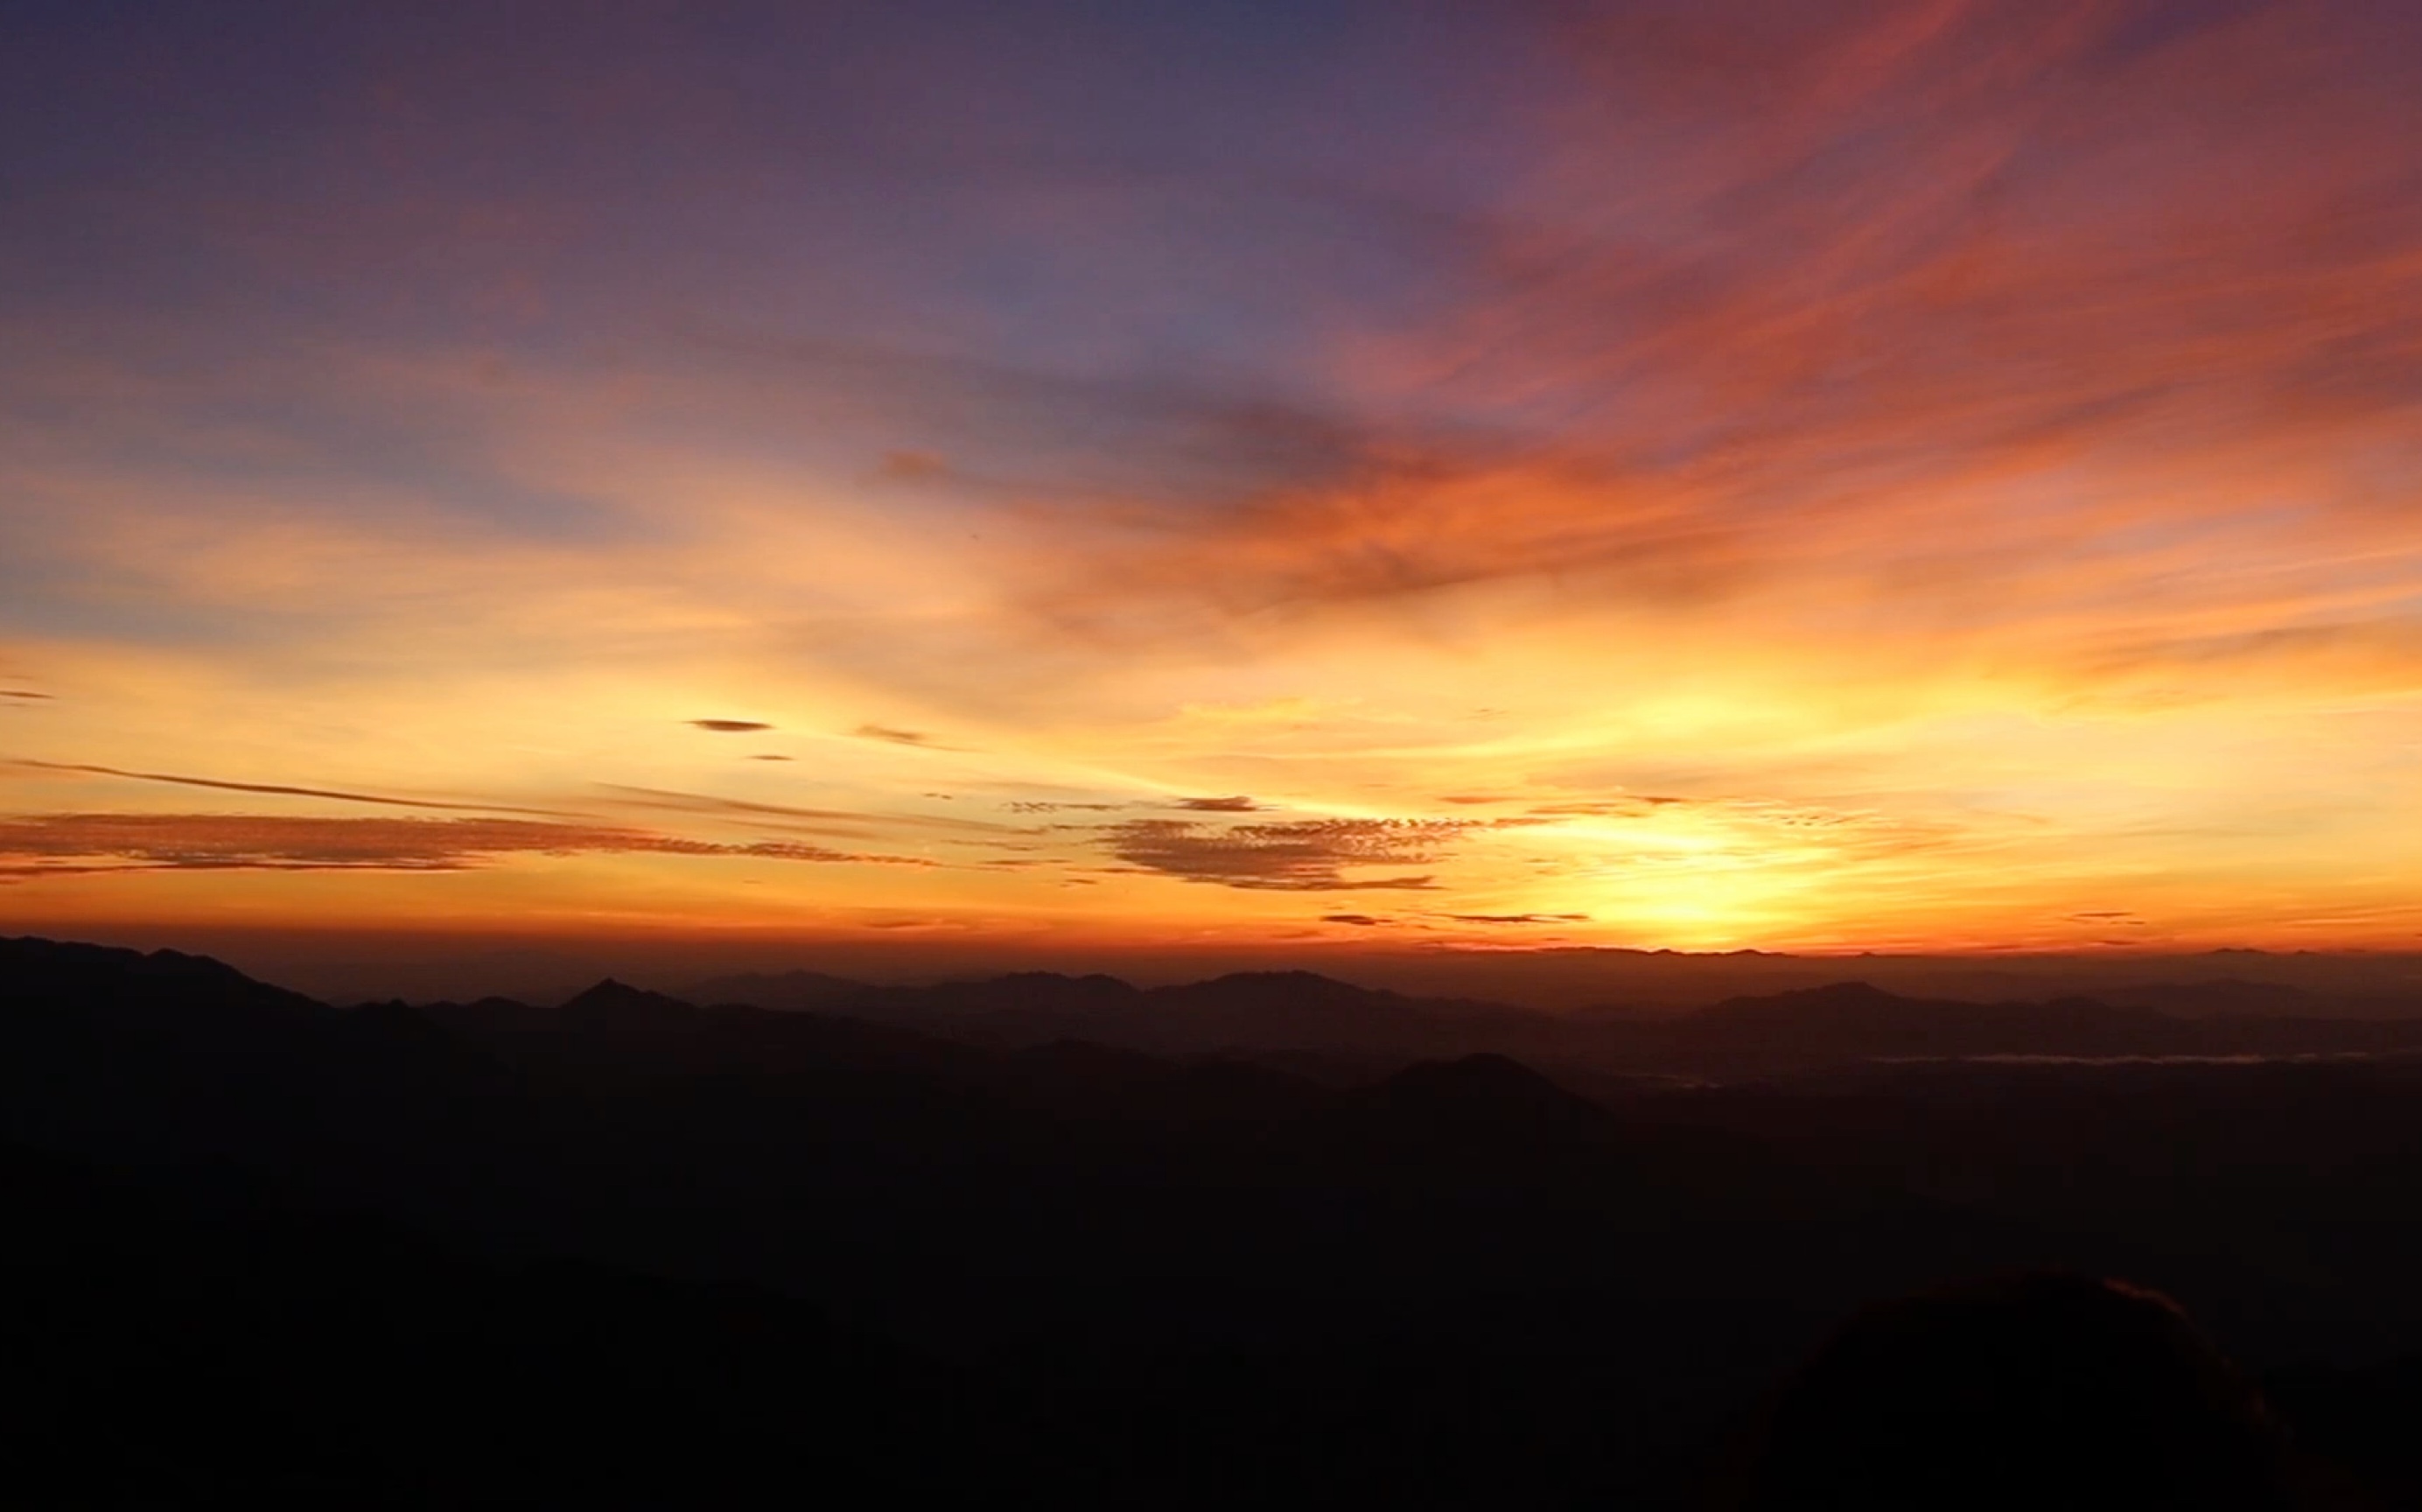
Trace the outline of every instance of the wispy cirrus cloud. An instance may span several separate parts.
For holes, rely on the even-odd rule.
[[[1704,634],[1735,617],[1855,616],[1867,637],[1917,631],[2043,657],[2095,622],[2274,624],[2408,579],[2418,553],[2401,504],[2416,462],[2406,437],[2422,404],[2422,156],[2421,25],[2394,7],[1871,4],[1816,12],[1750,0],[1695,8],[1576,7],[1561,24],[1569,89],[1540,108],[1541,151],[1489,223],[1470,296],[1438,321],[1374,336],[1352,353],[1370,413],[1488,423],[1375,422],[1330,477],[1288,480],[1233,510],[1194,512],[1106,539],[1046,611],[1108,637],[1196,638],[1303,618],[1418,617],[1422,605],[1493,593],[1491,607],[1585,626],[1607,618],[1673,626],[1683,655],[1726,652]],[[2241,107],[2255,98],[2301,101],[2285,117]],[[2312,501],[2282,518],[2282,494]]]
[[[597,788],[614,795],[621,806],[705,815],[835,821],[995,835],[1033,835],[1042,831],[1030,827],[941,814],[841,810],[740,799],[626,784],[600,783]]]

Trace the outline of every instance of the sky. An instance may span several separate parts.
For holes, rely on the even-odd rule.
[[[2413,948],[2422,939],[2422,7],[2374,0],[1404,0],[221,5],[0,4],[0,926],[91,937],[225,928],[818,942],[893,949],[1747,948],[1822,952]]]

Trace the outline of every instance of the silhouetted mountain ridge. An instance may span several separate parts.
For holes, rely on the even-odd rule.
[[[2146,1004],[2072,996],[2027,1002],[1911,997],[1859,981],[1730,999],[1685,1015],[1646,1016],[1610,1011],[1559,1015],[1475,1000],[1414,997],[1307,971],[1240,972],[1191,984],[1142,988],[1110,976],[1032,972],[914,987],[874,987],[825,999],[815,1010],[1003,1047],[1077,1038],[1165,1055],[1196,1053],[1393,1055],[1413,1061],[1492,1052],[1609,1071],[1754,1074],[1886,1057],[2010,1054],[2107,1056],[2378,1051],[2422,1045],[2422,1019],[2333,1019],[2304,1013],[2271,1017],[2239,1011],[2187,1015]],[[2189,988],[2153,993],[2168,1005],[2186,1000]]]
[[[1527,1010],[1479,1001],[1419,998],[1360,986],[1310,971],[1238,972],[1196,983],[1142,989],[1115,976],[1030,972],[918,987],[880,987],[834,997],[819,1004],[820,1011],[904,1025],[995,1044],[1038,1043],[1054,1039],[1084,1038],[1162,1053],[1322,1048],[1348,1045],[1413,1056],[1477,1050],[1551,1020]]]
[[[1449,1061],[1418,1063],[1387,1079],[1374,1090],[1378,1098],[1396,1110],[1474,1126],[1520,1123],[1564,1125],[1603,1123],[1610,1115],[1595,1102],[1572,1093],[1533,1068],[1502,1055],[1480,1053]]]
[[[324,1006],[307,997],[256,981],[212,958],[163,950],[147,953],[130,950],[24,937],[0,938],[0,971],[19,1007],[50,1006],[71,1001],[83,1008],[142,1012],[231,1011],[302,1016],[326,1012]]]

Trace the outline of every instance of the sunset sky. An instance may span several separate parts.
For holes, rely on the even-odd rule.
[[[0,3],[0,925],[67,936],[217,926],[1249,947],[1622,945],[1700,950],[2422,948],[2422,7],[2406,0],[1307,0],[184,5]]]

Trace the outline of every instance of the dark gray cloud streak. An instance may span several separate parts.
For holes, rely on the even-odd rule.
[[[967,748],[947,745],[929,732],[869,723],[858,726],[850,733],[857,738],[938,751],[966,751]]]
[[[1217,827],[1193,821],[1139,820],[1106,827],[1103,832],[1111,853],[1134,866],[1183,880],[1252,890],[1313,891],[1358,890],[1432,890],[1436,885],[1430,874],[1402,874],[1365,878],[1348,877],[1346,868],[1424,865],[1439,860],[1450,844],[1475,826],[1440,820],[1325,819]]]
[[[513,854],[644,853],[708,857],[747,857],[793,861],[932,866],[925,858],[852,852],[787,841],[706,842],[625,827],[496,818],[367,818],[280,815],[69,813],[0,819],[0,876],[25,878],[118,870],[450,872],[475,869]]]
[[[551,817],[569,817],[557,811],[500,805],[444,802],[285,784],[257,783],[131,770],[91,764],[66,764],[21,759],[11,764],[20,767],[55,772],[105,776],[126,780],[251,794],[300,796],[385,806],[451,811],[526,814]]]

